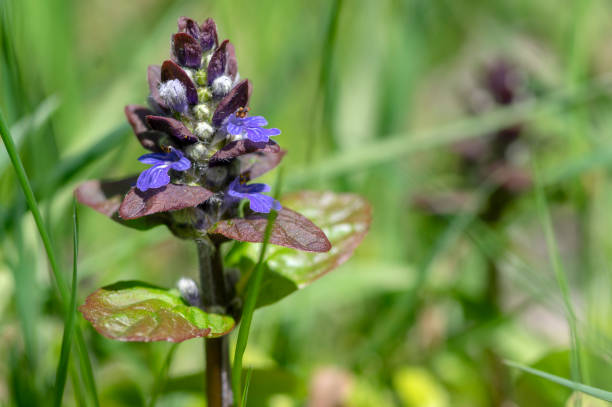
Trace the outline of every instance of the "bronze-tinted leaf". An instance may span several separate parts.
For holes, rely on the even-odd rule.
[[[268,151],[264,150],[256,151],[252,153],[243,155],[237,158],[240,160],[240,173],[248,180],[256,178],[275,168],[281,161],[286,153],[286,150],[272,151]]]
[[[191,68],[197,69],[200,67],[202,55],[202,51],[199,42],[192,36],[186,33],[177,33],[172,36],[172,45],[174,57],[179,64]]]
[[[118,216],[118,210],[125,195],[136,181],[137,176],[133,176],[125,179],[114,181],[108,181],[92,180],[82,183],[75,191],[75,196],[79,202],[90,207],[98,212],[107,216],[117,222],[129,227],[141,230],[146,230],[165,223],[165,218],[159,215],[155,215],[143,217],[137,220],[127,220],[123,219]]]
[[[159,144],[162,134],[155,131],[151,131],[147,124],[146,125],[145,117],[149,115],[154,115],[153,111],[145,107],[136,105],[127,105],[124,110],[128,121],[132,127],[134,133],[143,147],[151,151],[157,152],[161,151]]]
[[[161,97],[159,93],[159,86],[161,82],[161,67],[158,65],[149,65],[147,71],[147,76],[150,94],[149,95],[149,102],[152,107],[157,110],[161,112],[168,112],[169,110],[167,106]]]
[[[165,82],[169,80],[177,79],[185,86],[186,92],[187,100],[189,104],[193,105],[198,103],[198,99],[197,90],[195,85],[191,79],[183,69],[178,65],[174,62],[170,60],[163,61],[161,68],[161,81]]]
[[[248,139],[241,140],[238,140],[230,143],[215,153],[209,160],[209,165],[212,166],[220,165],[228,162],[232,159],[239,156],[257,151],[263,151],[273,153],[277,153],[281,151],[279,145],[275,142],[271,140],[267,142],[254,142]]]
[[[194,135],[189,130],[183,123],[173,118],[162,116],[145,116],[146,123],[154,130],[168,134],[184,143],[193,143],[198,141],[198,138]]]
[[[127,281],[118,283],[99,289],[87,297],[86,301],[79,309],[82,314],[94,327],[102,335],[115,340],[145,342],[158,341],[181,342],[188,339],[200,337],[218,337],[226,334],[236,325],[232,317],[225,315],[206,313],[199,308],[187,305],[175,290],[167,290],[144,283],[135,281]]]
[[[133,219],[157,213],[177,210],[190,207],[194,207],[208,199],[214,193],[206,189],[198,186],[194,186],[169,184],[163,187],[155,189],[151,189],[144,192],[132,187],[121,204],[119,210],[119,216],[124,219]]]
[[[279,212],[273,227],[269,242],[278,245],[311,252],[326,252],[330,250],[331,244],[323,232],[318,227],[305,217],[284,207]],[[210,229],[210,233],[220,234],[231,239],[249,242],[262,242],[268,218],[266,214],[253,214],[243,218],[237,218],[218,222]]]
[[[216,128],[220,127],[225,119],[230,115],[237,111],[239,108],[247,106],[252,92],[252,84],[247,78],[238,83],[219,103],[212,117],[212,123]]]
[[[268,247],[265,264],[266,268],[262,286],[281,287],[276,290],[262,291],[257,306],[266,305],[277,301],[294,291],[305,286],[343,263],[348,259],[367,233],[371,220],[371,208],[363,198],[353,194],[336,194],[328,192],[303,191],[280,198],[282,205],[298,210],[322,228],[331,243],[333,248],[325,253],[309,253],[286,247],[272,246]],[[229,266],[236,267],[247,273],[253,268],[257,261],[260,251],[260,245],[247,245],[242,256],[235,257]],[[245,287],[239,284],[237,288],[241,294],[245,294]]]
[[[322,228],[332,244],[332,250],[324,254],[314,255],[293,250],[276,248],[270,248],[268,266],[283,275],[289,278],[299,286],[306,284],[334,269],[350,258],[367,233],[371,222],[371,207],[366,200],[355,194],[338,194],[331,192],[303,191],[285,196],[281,200],[282,205],[287,206],[299,211]]]
[[[207,77],[208,85],[211,86],[215,79],[223,75],[228,75],[232,80],[236,78],[237,70],[237,64],[234,46],[226,39],[215,51],[212,56],[207,69]]]
[[[200,36],[199,38],[202,49],[205,52],[209,50],[214,49],[218,44],[218,37],[216,28],[216,24],[212,18],[208,18],[202,25],[200,29]]]

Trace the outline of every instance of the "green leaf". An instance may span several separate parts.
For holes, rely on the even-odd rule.
[[[330,271],[336,268],[349,259],[368,231],[371,220],[371,208],[365,199],[353,194],[337,194],[330,192],[303,191],[285,196],[281,200],[283,206],[299,212],[321,228],[332,244],[331,250],[324,253],[305,252],[285,247],[269,246],[265,265],[266,269],[263,280],[261,294],[258,299],[258,306],[268,305],[305,286]],[[258,251],[258,245],[247,245],[245,252],[233,265],[247,272],[238,287],[239,292],[245,291],[241,284],[245,284],[249,273],[253,268]]]
[[[99,289],[87,297],[86,302],[79,309],[85,318],[89,321],[99,333],[111,339],[126,341],[136,341],[141,342],[158,341],[181,342],[188,339],[199,337],[218,337],[226,334],[234,327],[235,322],[230,316],[206,313],[197,307],[187,305],[175,290],[168,290],[137,281],[124,281]]]

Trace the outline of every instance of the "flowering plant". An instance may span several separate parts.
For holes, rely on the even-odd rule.
[[[258,298],[258,307],[272,303],[300,288],[346,261],[366,234],[370,221],[370,207],[363,199],[351,194],[334,194],[330,192],[299,192],[277,200],[265,194],[271,190],[268,185],[249,182],[277,166],[286,153],[271,137],[281,135],[280,129],[268,128],[264,116],[250,116],[248,106],[252,91],[251,81],[239,77],[234,47],[227,39],[219,44],[215,22],[210,18],[201,25],[186,17],[178,19],[178,32],[172,35],[171,58],[156,66],[148,67],[149,107],[130,105],[125,108],[126,117],[141,145],[151,152],[141,156],[138,161],[150,166],[138,175],[115,181],[88,181],[77,187],[76,196],[80,202],[126,226],[143,230],[165,224],[176,237],[196,241],[200,263],[200,283],[184,275],[178,282],[178,290],[168,290],[145,283],[133,281],[121,282],[99,289],[89,296],[80,310],[97,331],[109,338],[124,341],[179,341],[199,337],[207,338],[207,369],[209,405],[231,405],[226,396],[220,404],[213,398],[228,391],[213,388],[227,382],[229,373],[227,335],[241,318],[243,301],[254,266],[254,248],[249,245],[237,246],[230,256],[223,256],[222,244],[231,241],[260,243],[266,239],[276,247],[268,252],[264,280],[265,289]],[[265,233],[270,211],[278,212],[269,233]],[[239,276],[226,270],[224,264],[240,270]],[[240,205],[241,200],[249,200],[248,208]],[[305,216],[289,208],[304,211]]]

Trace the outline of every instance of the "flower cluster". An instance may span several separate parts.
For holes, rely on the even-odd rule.
[[[259,225],[257,215],[275,210],[288,213],[277,200],[263,193],[271,191],[268,185],[248,182],[276,167],[285,153],[271,137],[281,134],[278,128],[268,128],[268,121],[261,115],[250,115],[249,101],[252,91],[252,83],[247,79],[240,79],[234,46],[229,40],[219,42],[216,25],[211,18],[200,24],[186,16],[178,19],[178,31],[172,35],[170,57],[160,65],[149,66],[147,74],[149,89],[148,106],[126,105],[125,114],[142,146],[151,152],[142,156],[137,160],[150,166],[138,175],[118,182],[90,181],[77,188],[77,198],[83,203],[128,226],[142,229],[164,223],[179,237],[194,239],[222,234],[225,238],[252,241],[260,241],[263,232],[253,226],[248,236],[218,227],[219,222],[227,220],[234,226],[239,215],[240,201],[244,199],[250,202],[242,220]],[[296,246],[284,230],[280,230],[270,238],[272,243]],[[322,232],[313,224],[309,226],[326,241],[320,249],[328,249],[329,243]],[[293,213],[285,218],[296,222],[295,215],[301,215]]]

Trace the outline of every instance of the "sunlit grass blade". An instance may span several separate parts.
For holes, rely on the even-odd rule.
[[[73,201],[73,259],[72,284],[70,300],[70,304],[68,310],[65,323],[59,362],[57,367],[54,400],[54,406],[59,407],[62,403],[62,399],[67,376],[69,360],[75,321],[76,317],[77,274],[78,252],[78,218],[77,214],[76,201]]]
[[[169,368],[172,362],[175,353],[179,343],[173,343],[170,349],[167,354],[162,366],[155,379],[153,387],[151,391],[151,396],[150,400],[148,404],[149,407],[154,407],[156,403],[159,396],[161,390],[164,386],[167,379]]]
[[[42,190],[47,191],[52,190],[63,185],[70,180],[87,166],[113,149],[126,139],[129,131],[129,125],[123,122],[106,135],[100,140],[83,151],[65,159],[59,164],[48,181],[48,185],[44,186],[36,185],[36,191]]]
[[[538,167],[534,164],[533,169],[535,184],[535,194],[538,213],[545,234],[548,253],[557,282],[563,301],[570,331],[572,352],[571,363],[572,378],[576,381],[581,381],[581,365],[580,356],[581,348],[577,330],[576,317],[571,299],[571,294],[568,282],[563,267],[547,202],[544,189],[541,182]]]
[[[53,114],[58,108],[60,104],[59,97],[52,95],[43,101],[34,112],[22,118],[13,125],[10,130],[17,148],[23,143],[28,133],[37,130],[50,119]],[[9,157],[4,154],[0,154],[0,173],[2,173],[9,162]]]
[[[504,363],[508,366],[516,368],[558,384],[577,391],[587,394],[596,398],[610,402],[612,402],[612,392],[597,388],[573,381],[536,369],[516,363],[512,361],[506,360]]]
[[[244,388],[242,394],[242,402],[241,406],[243,407],[247,407],[248,392],[250,384],[252,374],[253,370],[252,368],[249,368],[246,374]]]
[[[576,105],[593,99],[612,90],[612,81],[610,77],[601,77],[599,79],[571,89],[563,89],[538,100],[532,99],[494,110],[489,113],[458,120],[450,124],[427,130],[391,135],[383,140],[377,140],[373,143],[334,154],[319,162],[311,163],[293,174],[288,179],[289,184],[299,184],[316,179],[332,178],[358,169],[362,170],[377,165],[399,159],[409,154],[446,145],[462,140],[475,137],[520,123],[526,123],[550,115],[557,115],[565,112]]]
[[[249,280],[248,289],[245,300],[236,345],[233,364],[232,375],[232,386],[234,394],[235,405],[242,405],[241,388],[242,362],[247,343],[252,319],[262,282],[264,270],[263,264],[268,243],[274,222],[278,214],[275,210],[271,210],[268,219],[264,233],[264,237],[258,261]],[[282,180],[282,168],[279,169],[274,192],[274,199],[279,199]]]
[[[65,310],[69,308],[69,290],[66,280],[59,267],[52,245],[50,237],[45,225],[30,183],[7,126],[2,112],[0,110],[0,135],[3,141],[16,173],[17,177],[25,196],[27,204],[30,209],[47,255],[56,284]],[[80,361],[82,367],[88,366],[91,373],[91,365],[79,325],[75,323],[74,328],[78,346],[78,353]],[[93,380],[86,380],[86,384],[91,397],[94,401],[95,405],[99,405],[97,398],[97,393]]]

